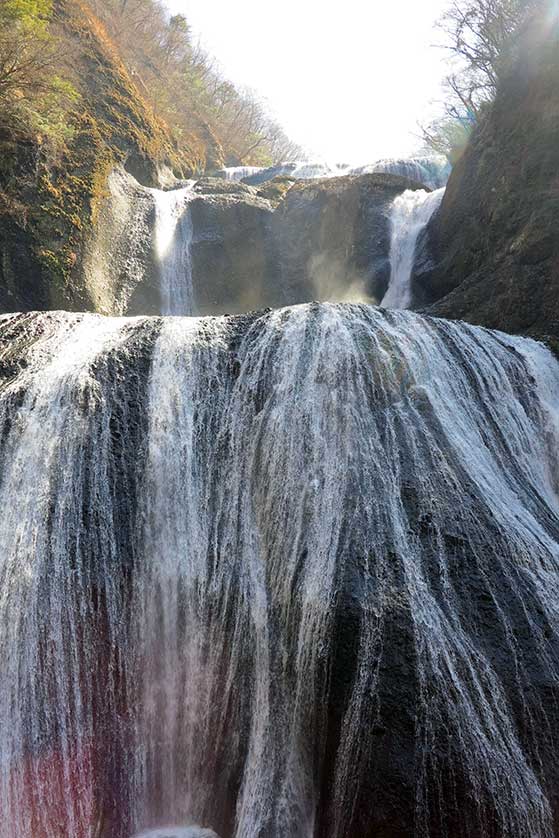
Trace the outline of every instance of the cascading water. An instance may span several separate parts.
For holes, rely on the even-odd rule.
[[[418,237],[440,205],[446,189],[442,188],[432,193],[421,190],[407,190],[394,200],[391,215],[391,236],[390,259],[391,269],[389,285],[381,304],[385,308],[405,309],[411,307],[412,299],[411,278],[414,265]]]
[[[406,158],[390,158],[378,161],[373,164],[362,166],[351,170],[351,174],[383,173],[399,175],[418,182],[431,189],[439,189],[445,186],[450,175],[451,167],[447,159],[442,156],[435,155],[426,157]]]
[[[95,772],[102,757],[108,783],[114,762],[98,740],[110,719],[112,741],[118,742],[118,698],[114,674],[122,643],[122,593],[120,580],[123,569],[113,491],[118,480],[109,461],[116,403],[112,401],[113,418],[107,408],[107,395],[101,383],[102,358],[125,339],[124,321],[57,316],[40,325],[41,337],[28,354],[29,372],[18,376],[3,392],[0,408],[2,437],[0,493],[11,501],[0,516],[0,672],[0,835],[4,838],[58,838],[62,835],[83,838],[96,834],[97,821]],[[113,652],[98,666],[104,642]],[[10,319],[1,322],[4,337],[10,334]],[[14,347],[3,345],[4,358]]]
[[[117,167],[111,174],[108,181],[108,193],[100,210],[95,232],[88,243],[84,259],[84,285],[97,310],[116,315],[148,311],[168,315],[188,315],[193,313],[195,304],[193,289],[191,251],[193,232],[189,203],[196,195],[193,190],[194,181],[187,182],[187,186],[167,191],[143,186],[121,167]]]
[[[451,171],[451,166],[445,157],[438,155],[406,158],[389,158],[357,166],[324,162],[302,161],[281,164],[265,169],[236,168],[223,170],[225,177],[232,179],[246,180],[247,183],[257,185],[278,176],[285,175],[297,179],[317,179],[377,173],[398,175],[415,181],[431,189],[438,189],[446,185]]]
[[[236,167],[228,167],[222,170],[226,180],[233,181],[240,181],[247,177],[253,176],[263,171],[262,167],[246,166],[240,166]]]
[[[191,186],[168,191],[151,190],[155,200],[155,216],[154,245],[161,282],[161,315],[189,315],[194,313],[194,299],[192,277],[191,247],[193,235],[192,220],[188,204],[193,195]]]
[[[313,305],[238,318],[105,320],[93,315],[20,315],[0,319],[0,744],[0,838],[128,838],[132,835],[204,835],[197,823],[225,838],[375,838],[378,834],[459,838],[550,838],[555,834],[559,663],[559,366],[547,350],[534,342],[460,324],[357,305]]]

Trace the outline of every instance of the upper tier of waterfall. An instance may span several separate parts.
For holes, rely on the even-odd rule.
[[[223,170],[226,179],[233,181],[240,181],[246,178],[257,174],[263,171],[263,167],[245,166],[238,166],[236,167],[228,167]]]
[[[182,315],[234,313],[317,300],[339,302],[352,301],[381,302],[400,307],[408,307],[416,237],[428,218],[418,205],[436,206],[414,182],[399,177],[370,174],[302,183],[288,190],[278,206],[249,185],[209,178],[184,183],[169,191],[143,187],[122,167],[111,174],[107,196],[84,263],[85,288],[102,313],[117,315]],[[394,289],[406,289],[404,302],[399,301]],[[397,199],[406,190],[411,190],[402,204]],[[410,210],[417,204],[418,218]],[[410,212],[397,209],[409,206]]]
[[[351,174],[379,173],[396,174],[417,182],[434,191],[446,186],[451,170],[451,166],[446,157],[438,155],[408,158],[389,158],[367,165],[353,168]]]
[[[434,192],[407,190],[394,200],[391,213],[390,279],[388,288],[381,304],[384,308],[406,309],[412,307],[412,290],[411,283],[418,239],[421,234],[440,205],[446,189],[442,188]]]
[[[557,811],[556,733],[559,728],[559,365],[545,348],[533,342],[469,326],[360,305],[311,305],[234,318],[139,318],[130,320],[58,313],[4,316],[0,323],[0,838],[129,838],[140,833],[166,835],[165,824],[201,824],[223,838],[375,838],[379,835],[434,838],[552,838]]]
[[[439,155],[427,155],[409,158],[388,158],[357,166],[348,164],[335,164],[322,161],[300,161],[280,163],[268,168],[248,167],[233,167],[222,170],[222,176],[230,180],[243,180],[250,184],[259,184],[278,176],[287,175],[296,179],[315,179],[374,173],[383,173],[399,175],[422,184],[430,189],[437,189],[445,186],[450,175],[451,166],[446,157]]]

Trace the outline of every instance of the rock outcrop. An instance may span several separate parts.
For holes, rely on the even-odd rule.
[[[276,260],[286,296],[292,303],[311,300],[336,301],[367,300],[377,302],[385,295],[390,276],[390,208],[394,198],[405,190],[422,188],[420,184],[398,176],[381,174],[366,175],[297,182],[288,192],[276,211],[272,224]]]
[[[296,182],[284,176],[258,188],[240,182],[208,177],[187,183],[174,193],[179,202],[168,218],[168,230],[159,216],[166,193],[142,185],[120,165],[108,177],[108,190],[99,207],[96,225],[87,239],[81,266],[80,307],[105,314],[122,315],[158,314],[167,310],[162,305],[162,263],[157,251],[158,238],[163,232],[169,260],[184,244],[182,223],[188,223],[188,265],[176,259],[171,268],[179,283],[192,283],[193,312],[203,315],[232,314],[317,300],[322,301],[381,300],[389,280],[390,208],[395,197],[408,188],[419,188],[418,184],[394,176],[374,175]],[[37,308],[52,307],[47,297]]]
[[[495,103],[452,172],[440,212],[433,218],[414,278],[415,294],[431,313],[510,332],[559,339],[559,106],[559,36],[557,27],[539,19],[531,22],[518,38],[515,60],[503,79]]]
[[[194,191],[199,195],[190,204],[193,232],[191,248],[192,276],[196,312],[202,314],[237,313],[268,306],[281,306],[282,298],[273,267],[270,234],[273,209],[269,202],[258,196],[254,188],[238,182],[207,178],[195,184]]]
[[[275,307],[312,301],[380,300],[389,282],[390,207],[395,197],[408,188],[420,188],[419,184],[391,175],[364,175],[360,176],[295,182],[288,178],[278,178],[258,189],[244,183],[208,178],[199,181],[193,189],[199,196],[190,203],[193,230],[192,251],[192,274],[196,311],[202,314],[238,313],[265,307]]]

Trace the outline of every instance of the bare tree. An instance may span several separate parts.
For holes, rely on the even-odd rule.
[[[445,98],[442,104],[442,114],[430,123],[421,127],[421,137],[426,147],[446,155],[451,159],[459,154],[473,128],[481,118],[485,108],[494,98],[501,73],[509,58],[514,34],[539,0],[452,0],[438,24],[439,31],[444,35],[443,43],[439,45],[449,56],[450,71],[444,81]]]
[[[506,56],[511,37],[524,18],[530,3],[526,0],[453,0],[439,22],[439,29],[446,35],[443,47],[452,55],[454,68],[446,79],[450,108],[460,108],[477,116],[484,105],[494,97],[501,69]]]

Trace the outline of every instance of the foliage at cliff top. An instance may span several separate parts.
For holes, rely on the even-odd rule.
[[[90,7],[104,23],[108,33],[135,82],[154,110],[170,128],[177,143],[195,126],[199,132],[209,131],[224,153],[226,162],[233,164],[267,165],[298,156],[302,151],[289,140],[279,125],[271,118],[258,98],[248,90],[240,90],[223,77],[215,63],[193,40],[188,20],[182,15],[169,16],[160,0],[88,0]]]
[[[72,82],[61,41],[52,25],[53,5],[51,0],[4,0],[0,7],[0,129],[13,135],[34,133],[45,136],[56,145],[64,142],[71,133],[67,116],[70,109],[77,102],[78,94]]]
[[[188,150],[198,141],[209,151],[208,164],[225,162],[267,165],[297,155],[300,150],[290,142],[278,124],[271,119],[260,101],[248,91],[241,91],[221,76],[211,59],[193,43],[188,22],[182,15],[169,16],[157,0],[3,0],[0,4],[0,131],[13,137],[30,134],[45,140],[52,150],[62,148],[74,130],[74,118],[83,84],[80,54],[84,48],[79,32],[68,30],[67,21],[79,7],[84,16],[97,21],[95,36],[104,42],[115,63],[122,62],[136,91],[156,119],[162,120],[177,151]]]
[[[443,42],[437,45],[447,53],[449,70],[443,82],[444,98],[441,103],[441,114],[429,124],[421,126],[422,139],[430,149],[446,154],[453,164],[461,154],[473,129],[483,118],[495,97],[500,78],[514,58],[517,33],[529,16],[541,10],[549,0],[449,0],[446,9],[438,23]]]

